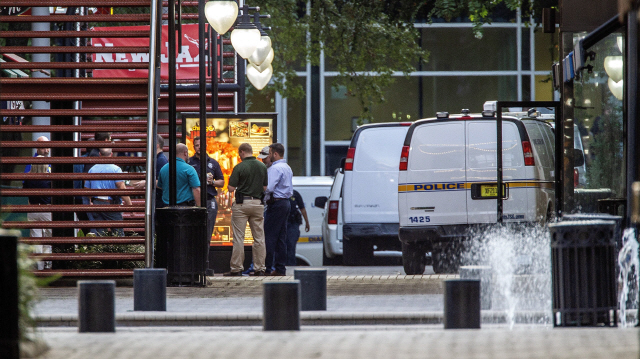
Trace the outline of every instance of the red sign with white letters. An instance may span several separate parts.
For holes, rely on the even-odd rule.
[[[199,79],[199,69],[198,24],[182,24],[182,48],[177,50],[178,42],[176,40],[176,79]],[[149,62],[149,53],[98,53],[92,55],[92,61],[97,63],[104,62],[114,63],[131,62]],[[92,46],[99,47],[142,46],[149,46],[149,38],[93,38],[91,42]],[[148,69],[94,69],[93,78],[116,78],[129,77],[144,78],[148,77]],[[161,53],[161,78],[165,80],[169,79],[168,68],[168,26],[164,24],[162,28]],[[128,26],[124,27],[94,27],[93,31],[118,30],[122,31],[131,30],[148,30],[150,26]],[[220,52],[218,47],[218,57]]]

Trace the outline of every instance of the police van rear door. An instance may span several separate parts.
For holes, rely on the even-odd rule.
[[[401,185],[400,190],[406,192],[406,211],[401,211],[408,217],[401,220],[403,226],[419,226],[461,224],[467,224],[467,210],[465,184],[466,180],[465,167],[465,130],[463,121],[455,120],[436,121],[416,126],[412,135],[406,175],[405,187]]]
[[[497,197],[498,193],[496,184],[497,170],[497,159],[496,150],[497,144],[496,119],[488,120],[474,120],[466,121],[468,150],[467,151],[467,178],[469,189],[467,203],[470,223],[497,223]],[[528,176],[525,171],[521,136],[515,123],[510,121],[503,121],[503,173],[504,187],[503,217],[505,221],[524,221],[527,208],[527,197],[526,193]]]

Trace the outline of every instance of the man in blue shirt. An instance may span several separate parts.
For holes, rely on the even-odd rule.
[[[181,143],[176,145],[176,204],[179,206],[200,206],[200,182],[196,170],[191,166],[187,164],[188,156],[188,149],[186,145]],[[169,196],[170,191],[169,188],[169,165],[165,165],[160,171],[160,175],[156,187],[162,189],[162,201],[168,206],[170,201]]]
[[[126,190],[126,186],[123,179],[115,180],[86,180],[85,187],[89,189],[115,189]],[[91,205],[121,205],[121,198],[127,206],[131,206],[132,204],[129,196],[94,196],[90,198]],[[121,168],[114,164],[96,164],[91,167],[88,173],[98,173],[103,174],[122,173]],[[123,221],[122,212],[91,212],[91,217],[94,220],[109,221]],[[99,151],[99,157],[112,157],[113,153],[111,148],[101,148]],[[119,236],[124,236],[124,232],[122,228],[112,228],[112,232]],[[106,234],[103,228],[91,231],[102,235]]]
[[[268,169],[268,185],[266,190],[267,206],[264,223],[266,248],[267,253],[265,263],[266,268],[276,268],[269,274],[273,276],[282,276],[286,275],[287,250],[287,222],[291,208],[289,199],[293,194],[292,171],[284,159],[284,146],[279,143],[275,143],[270,146],[269,158],[272,164]]]

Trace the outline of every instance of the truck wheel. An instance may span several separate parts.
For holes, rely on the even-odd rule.
[[[416,243],[402,243],[402,261],[404,269],[406,275],[421,275],[425,272],[426,258],[426,254],[424,250]]]
[[[343,244],[343,261],[345,266],[362,266],[371,265],[373,262],[373,246],[367,239],[355,237],[357,238],[344,239]]]

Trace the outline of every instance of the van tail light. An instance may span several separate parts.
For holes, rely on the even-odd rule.
[[[577,168],[574,168],[574,188],[578,188],[579,184],[579,172]]]
[[[355,148],[349,148],[347,154],[347,156],[345,162],[345,168],[343,168],[347,171],[352,171],[353,169],[354,160],[355,152]]]
[[[338,222],[338,213],[339,201],[330,201],[329,203],[328,220],[328,224],[337,224]]]
[[[400,159],[399,168],[400,171],[406,171],[408,166],[409,146],[403,146]]]
[[[532,149],[531,144],[529,141],[522,141],[522,145],[524,157],[525,166],[534,166],[535,162]]]

